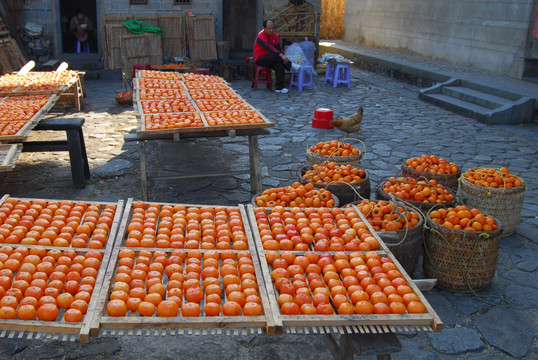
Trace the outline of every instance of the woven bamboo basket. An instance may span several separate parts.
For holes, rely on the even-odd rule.
[[[323,188],[328,190],[337,197],[341,206],[345,205],[352,202],[359,201],[363,199],[369,199],[371,194],[371,188],[370,179],[368,174],[365,170],[365,177],[362,181],[350,183],[340,182],[334,182],[327,184],[314,183],[307,180],[303,177],[306,171],[312,169],[312,166],[306,165],[300,168],[300,182],[304,184],[308,183],[312,183],[316,189]]]
[[[460,202],[466,205],[470,208],[475,208],[496,218],[503,224],[504,228],[502,235],[504,237],[511,235],[515,230],[518,225],[523,203],[526,186],[522,180],[522,186],[511,188],[490,188],[476,185],[469,182],[466,178],[462,177],[460,183],[460,188],[459,198]]]
[[[399,206],[401,206],[407,211],[413,211],[417,213],[419,217],[419,223],[411,228],[392,231],[378,231],[376,232],[409,275],[413,274],[419,261],[422,249],[422,245],[424,238],[424,217],[421,211],[414,207],[407,205],[402,202],[397,202]],[[353,204],[360,204],[357,202]]]
[[[402,201],[423,211],[428,211],[433,208],[440,206],[452,207],[455,205],[456,201],[451,201],[443,203],[429,203],[414,201],[403,199],[396,197],[396,200]],[[391,195],[387,193],[382,190],[382,186],[385,181],[382,181],[375,186],[376,190],[376,198],[379,200],[392,200]],[[449,190],[451,189],[446,189]]]
[[[470,292],[479,290],[489,285],[495,274],[502,229],[502,225],[495,219],[498,229],[490,232],[470,232],[448,228],[436,223],[428,217],[426,221],[427,227],[425,233],[423,265],[424,274],[428,277],[437,279],[437,287],[445,290],[457,292]]]
[[[360,164],[366,153],[366,146],[362,141],[355,139],[347,138],[343,140],[355,140],[359,141],[362,145],[363,149],[358,155],[354,156],[338,156],[322,155],[311,151],[309,146],[306,150],[306,158],[308,163],[312,165],[316,164],[320,164],[326,161],[330,161],[335,162],[339,164]]]
[[[411,228],[394,231],[378,231],[377,233],[406,271],[410,276],[414,273],[420,257],[424,238],[424,218],[420,212],[412,207],[408,207],[408,210],[416,211],[419,215],[419,223]]]
[[[126,104],[132,104],[133,102],[133,97],[132,95],[128,96],[120,96],[118,93],[115,98],[118,103],[123,105]]]
[[[403,163],[401,167],[402,171],[402,175],[406,177],[411,177],[417,179],[432,179],[436,180],[438,184],[442,184],[444,187],[449,189],[455,192],[458,187],[458,180],[462,173],[460,172],[453,174],[437,174],[426,172],[419,171],[408,166]]]

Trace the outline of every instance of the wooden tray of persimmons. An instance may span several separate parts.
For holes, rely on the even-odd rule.
[[[211,75],[187,73],[183,74],[148,70],[138,71],[134,83],[134,108],[138,118],[137,135],[178,133],[185,132],[199,132],[225,130],[263,128],[275,126],[264,115],[243,99],[220,77]]]
[[[275,328],[257,254],[244,206],[215,206],[161,203],[136,201],[128,199],[107,272],[107,279],[100,300],[103,305],[99,320],[101,336],[119,333],[130,335],[151,334],[151,328],[160,336],[163,331],[171,335],[193,332],[197,334],[238,334],[263,332],[274,333]]]
[[[98,302],[110,256],[123,210],[123,200],[116,203],[15,198],[5,194],[0,200],[0,282],[0,337],[34,339],[43,338],[87,342],[98,319],[97,315],[100,306]]]
[[[260,259],[260,263],[276,328],[281,327],[287,332],[318,333],[330,332],[355,333],[403,332],[411,330],[442,331],[442,322],[421,292],[360,211],[356,207],[340,208],[286,208],[280,206],[265,208],[248,205],[248,213]]]

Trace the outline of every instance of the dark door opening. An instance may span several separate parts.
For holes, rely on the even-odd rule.
[[[96,10],[96,0],[60,0],[61,37],[62,43],[62,52],[67,53],[84,52],[85,49],[84,45],[77,48],[77,38],[74,33],[70,30],[70,23],[73,17],[75,17],[78,9],[82,10],[85,16],[87,16],[91,25],[91,31],[88,31],[88,38],[87,42],[89,47],[89,52],[94,53],[98,52],[97,34],[98,32]]]
[[[257,21],[257,10],[256,1],[244,0],[223,0],[223,32],[222,36],[224,41],[230,41],[230,49],[232,53],[251,53],[253,50],[253,44],[258,31],[256,27]]]

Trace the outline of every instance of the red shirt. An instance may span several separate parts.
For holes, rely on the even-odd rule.
[[[254,52],[253,57],[256,62],[261,55],[271,54],[279,54],[281,53],[279,40],[279,36],[275,33],[270,36],[267,35],[263,29],[258,34],[254,44]]]

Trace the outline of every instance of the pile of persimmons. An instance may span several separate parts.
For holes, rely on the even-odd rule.
[[[460,172],[459,168],[456,164],[452,162],[448,162],[445,158],[440,158],[435,155],[424,154],[419,157],[410,158],[405,161],[405,165],[411,168],[421,172],[425,172],[435,174],[456,174]]]
[[[329,140],[331,141],[319,142],[309,148],[310,151],[321,155],[332,156],[356,156],[360,154],[360,150],[355,147],[349,143],[341,142],[338,140]]]
[[[419,180],[409,177],[390,177],[387,181],[382,184],[382,191],[388,194],[394,194],[398,199],[407,200],[425,203],[448,203],[455,200],[455,196],[441,184],[438,184],[435,179],[425,180]]]
[[[395,231],[408,228],[411,228],[419,224],[420,218],[418,213],[409,209],[405,209],[402,205],[392,201],[386,201],[382,200],[376,201],[365,199],[356,205],[359,210],[366,218],[376,231]]]
[[[228,126],[262,124],[266,122],[261,115],[243,100],[225,83],[223,79],[216,76],[201,74],[187,74],[162,75],[167,74],[157,71],[145,70],[140,72],[142,77],[135,82],[139,87],[139,98],[142,103],[141,111],[144,116],[145,130],[154,130],[210,126]]]
[[[296,207],[288,209],[277,205],[268,212],[263,208],[254,208],[255,216],[263,249],[268,250],[285,250],[306,251],[312,247],[316,251],[368,251],[378,249],[379,245],[378,241],[369,231],[366,225],[352,208],[343,209],[339,208],[302,208]]]
[[[271,277],[278,294],[277,300],[283,315],[331,315],[336,313],[341,315],[356,314],[403,314],[424,313],[426,310],[418,295],[414,292],[390,258],[382,257],[376,251],[362,252],[336,252],[332,254],[307,251],[302,255],[289,251],[281,252],[269,251],[264,255],[271,270]]]
[[[116,212],[116,205],[67,201],[48,201],[40,199],[31,200],[7,198],[0,207],[0,243],[6,244],[0,248],[0,318],[7,319],[32,320],[37,319],[47,321],[63,320],[67,322],[80,322],[87,309],[96,282],[97,274],[103,255],[102,248],[106,245]],[[51,246],[60,247],[65,250],[47,249]],[[10,244],[23,246],[14,248]]]
[[[119,251],[117,268],[106,308],[108,316],[128,316],[128,314],[144,316],[175,317],[179,315],[186,317],[211,316],[257,316],[262,314],[263,310],[254,266],[250,252],[246,251],[235,252],[231,250],[208,250],[203,252],[199,250],[183,250],[177,249],[171,252],[142,250],[137,252],[127,247]]]
[[[326,161],[321,164],[316,164],[312,165],[312,169],[307,170],[303,175],[303,180],[319,184],[327,184],[335,182],[340,182],[353,183],[361,181],[366,177],[365,169],[356,167],[350,164],[340,164],[330,161]]]
[[[254,201],[258,207],[273,207],[277,206],[294,207],[331,207],[335,206],[335,201],[332,197],[332,193],[328,190],[322,188],[320,189],[315,189],[313,184],[309,183],[304,185],[298,182],[294,182],[292,185],[284,187],[265,189],[262,193],[255,197]]]
[[[466,180],[473,184],[484,187],[497,188],[512,188],[522,186],[523,182],[518,176],[510,173],[509,169],[505,167],[501,167],[500,169],[488,168],[471,168],[464,173],[463,176]]]

